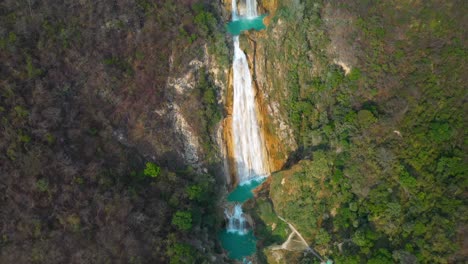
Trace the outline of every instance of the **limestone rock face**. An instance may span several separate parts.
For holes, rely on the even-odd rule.
[[[190,126],[180,111],[179,106],[175,105],[174,104],[172,113],[175,129],[179,135],[183,145],[182,155],[186,162],[196,167],[199,167],[199,163],[200,159],[199,155],[200,149],[199,139],[194,133]]]
[[[186,73],[186,74],[180,77],[169,77],[167,82],[167,86],[170,88],[175,89],[176,93],[182,94],[188,92],[194,88],[196,84],[196,73],[203,65],[204,67],[204,62],[200,61],[201,60],[193,59],[189,64],[189,69]]]
[[[202,134],[207,132],[198,126],[201,125],[191,119],[191,114],[196,113],[200,106],[196,99],[193,98],[193,90],[196,88],[198,80],[200,74],[205,74],[201,71],[206,71],[212,79],[212,81],[217,88],[217,99],[218,103],[224,104],[225,100],[226,80],[227,70],[218,65],[214,56],[208,52],[206,44],[203,48],[203,54],[199,58],[195,58],[190,61],[184,69],[186,71],[180,71],[173,65],[173,57],[170,61],[170,73],[166,84],[170,100],[165,108],[155,111],[161,116],[168,115],[171,121],[175,136],[174,142],[178,142],[177,156],[181,157],[184,162],[199,171],[207,171],[203,164],[205,155],[201,146],[206,138],[202,139]],[[211,135],[207,137],[213,137],[215,142],[219,144],[218,133]],[[220,122],[218,131],[223,129],[222,122]],[[223,148],[218,155],[223,156]]]
[[[289,125],[287,119],[287,113],[280,104],[283,98],[288,96],[286,81],[287,72],[280,62],[270,60],[268,52],[272,52],[272,48],[269,43],[280,43],[281,37],[285,32],[285,28],[281,27],[281,22],[277,21],[275,29],[270,34],[265,31],[257,32],[249,32],[247,35],[248,41],[244,42],[250,66],[257,91],[257,97],[261,118],[261,125],[264,131],[267,150],[269,154],[271,171],[275,171],[281,169],[288,157],[289,153],[293,152],[297,147],[292,130]],[[271,18],[276,10],[275,1],[272,1],[268,4],[262,6],[268,10]]]

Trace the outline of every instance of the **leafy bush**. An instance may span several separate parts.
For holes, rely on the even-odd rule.
[[[186,191],[190,200],[195,200],[199,201],[201,198],[203,194],[203,188],[199,185],[193,185],[186,188]]]
[[[377,120],[372,113],[368,110],[360,110],[357,115],[357,119],[359,124],[362,128],[367,128],[371,125],[377,121]]]
[[[151,162],[147,162],[144,171],[144,175],[149,176],[147,177],[155,178],[159,176],[160,174],[160,167],[155,164]]]
[[[190,230],[192,227],[192,213],[187,211],[177,211],[173,216],[172,221],[171,223],[181,230],[184,231]]]
[[[321,245],[329,243],[331,239],[331,237],[326,230],[322,229],[319,229],[319,231],[317,235],[316,234],[315,242],[319,245]]]
[[[175,243],[169,247],[168,250],[168,254],[170,257],[170,264],[178,264],[195,263],[196,257],[196,250],[191,246],[187,244],[183,243]]]
[[[213,33],[216,27],[216,20],[212,13],[204,11],[201,11],[195,16],[194,21],[195,23],[199,29],[202,36],[205,37]]]
[[[39,179],[36,183],[36,188],[41,192],[45,192],[49,191],[49,182],[45,179]]]

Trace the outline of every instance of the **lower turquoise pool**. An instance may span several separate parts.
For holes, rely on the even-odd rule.
[[[242,235],[237,233],[227,232],[227,230],[223,230],[223,231],[219,233],[219,239],[223,247],[228,253],[228,257],[232,259],[242,260],[246,257],[253,255],[256,251],[256,244],[257,240],[252,231]],[[252,191],[265,181],[266,178],[259,178],[261,177],[255,179],[237,186],[237,188],[229,194],[228,199],[227,197],[228,202],[243,203],[247,200],[254,197],[254,196]]]
[[[228,253],[228,257],[232,259],[236,259],[240,260],[248,256],[250,256],[256,252],[256,239],[252,231],[248,232],[247,234],[241,235],[234,233],[230,233],[225,230],[219,233],[219,238],[223,247]]]

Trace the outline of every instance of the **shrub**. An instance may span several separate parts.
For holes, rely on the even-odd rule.
[[[160,167],[155,164],[151,162],[147,162],[144,171],[144,175],[149,177],[154,178],[158,177],[160,174]]]
[[[321,228],[315,238],[317,244],[320,245],[326,244],[330,242],[331,238],[327,231],[322,228]]]
[[[192,226],[192,216],[191,212],[185,211],[177,211],[174,215],[171,223],[174,225],[179,229],[185,231],[190,230]]]
[[[216,26],[216,20],[214,16],[209,12],[201,11],[200,13],[195,16],[194,21],[198,28],[202,36],[205,37],[211,34],[214,30]]]
[[[41,179],[36,182],[36,188],[41,192],[47,192],[49,189],[49,184],[47,180],[45,179]]]
[[[191,246],[186,244],[180,243],[176,243],[174,244],[168,248],[168,252],[167,252],[170,257],[170,263],[172,264],[185,263],[194,263],[196,259],[196,253],[195,249]]]
[[[190,200],[195,200],[200,201],[201,198],[203,193],[203,189],[201,186],[197,185],[193,185],[189,187],[187,187],[186,191]]]
[[[377,120],[373,114],[368,110],[363,110],[359,111],[357,116],[358,120],[359,123],[362,128],[367,128],[371,125],[377,121]]]

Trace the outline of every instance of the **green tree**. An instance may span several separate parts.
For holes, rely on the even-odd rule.
[[[160,167],[155,164],[151,162],[147,162],[144,171],[144,175],[154,178],[158,177],[160,174]]]
[[[330,242],[331,238],[327,231],[325,229],[321,228],[316,236],[316,242],[319,246],[320,245],[326,244]]]
[[[357,116],[359,124],[362,128],[367,128],[371,125],[377,121],[377,120],[370,110],[360,110]]]
[[[413,177],[405,170],[403,170],[400,175],[400,184],[404,187],[409,188],[413,188],[417,186],[417,180]]]
[[[352,241],[361,248],[361,252],[365,254],[369,253],[371,248],[374,246],[373,242],[366,234],[366,233],[361,230],[357,230],[359,231],[355,232],[352,238]]]
[[[49,184],[47,180],[45,179],[39,179],[36,183],[36,188],[41,192],[47,192],[49,189]]]
[[[191,246],[187,244],[181,243],[175,243],[169,247],[167,251],[167,253],[170,257],[170,262],[171,264],[194,263],[196,259],[196,253],[195,249]]]
[[[452,129],[448,123],[432,123],[430,127],[430,130],[429,135],[432,140],[438,143],[440,143],[448,140],[452,138],[453,133]]]
[[[194,185],[187,187],[186,191],[190,200],[193,200],[200,201],[202,197],[203,192],[203,188],[199,185]]]
[[[177,211],[173,216],[172,221],[171,223],[179,229],[185,231],[190,230],[192,227],[192,216],[191,212],[185,211]]]
[[[196,24],[200,31],[200,34],[204,37],[205,37],[211,34],[214,30],[216,26],[216,20],[214,16],[210,12],[202,11],[196,15],[194,19],[195,24]]]

